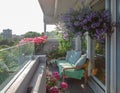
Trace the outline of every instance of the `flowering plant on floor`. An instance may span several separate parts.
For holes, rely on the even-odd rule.
[[[62,82],[59,86],[58,81],[60,80],[60,76],[58,72],[53,72],[52,74],[48,74],[47,72],[46,79],[46,89],[47,93],[60,93],[60,91],[65,91],[66,88],[67,90],[68,84],[66,82]]]

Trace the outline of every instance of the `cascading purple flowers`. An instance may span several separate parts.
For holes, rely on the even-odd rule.
[[[85,33],[82,29],[83,24],[83,20],[85,24],[87,22],[86,18],[84,21],[83,18],[80,16],[84,15],[80,12],[82,11],[76,11],[71,8],[69,12],[65,14],[60,15],[60,18],[64,23],[67,30],[68,28],[69,32],[74,33],[72,34],[82,35],[84,33]],[[80,34],[80,31],[82,33]]]
[[[88,27],[89,29],[90,30],[86,29],[83,28],[83,29],[89,32],[89,35],[92,37],[90,38],[96,39],[100,41],[104,41],[105,37],[105,35],[106,33],[111,34],[112,27],[110,23],[110,19],[109,21],[110,18],[109,11],[96,11],[98,12],[94,11],[95,12],[91,11],[92,12],[85,17],[88,21],[89,22],[85,23],[83,27],[85,26],[88,26],[86,28]]]
[[[106,10],[102,11],[92,11],[89,9],[85,9],[77,11],[76,11],[72,9],[70,9],[70,12],[61,15],[61,19],[64,23],[67,30],[68,29],[71,33],[79,35],[83,35],[86,32],[88,32],[90,36],[92,39],[96,39],[99,40],[104,41],[106,32],[107,34],[111,34],[112,32],[112,26],[110,22],[110,15],[109,11]]]

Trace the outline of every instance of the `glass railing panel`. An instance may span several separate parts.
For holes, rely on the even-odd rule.
[[[31,43],[27,43],[25,44],[19,45],[12,47],[1,50],[0,51],[0,91],[5,87],[16,74],[28,61],[29,63],[29,59],[30,61],[34,53],[34,43],[30,42]]]

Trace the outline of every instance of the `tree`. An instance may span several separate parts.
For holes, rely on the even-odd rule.
[[[0,40],[2,40],[2,35],[0,33]]]
[[[11,39],[2,39],[4,40],[0,40],[0,45],[6,45],[11,46],[15,45],[15,41],[14,41]]]
[[[41,36],[41,34],[39,33],[30,31],[30,32],[25,33],[23,36],[25,38],[31,38]]]

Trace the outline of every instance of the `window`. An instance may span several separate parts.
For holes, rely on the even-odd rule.
[[[103,84],[105,85],[105,42],[103,42],[95,41],[95,53],[93,65],[92,71],[92,75],[96,78]]]

